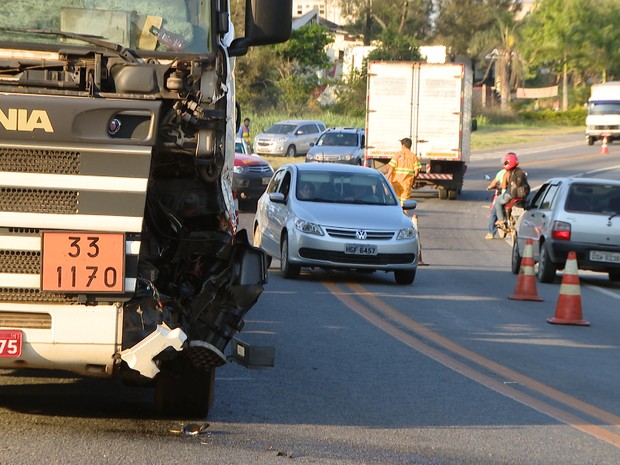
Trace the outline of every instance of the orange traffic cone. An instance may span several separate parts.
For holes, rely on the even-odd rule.
[[[601,153],[603,155],[607,155],[608,153],[608,136],[606,135],[604,135],[602,139],[601,150],[600,154]]]
[[[559,297],[556,308],[555,317],[546,319],[550,323],[557,324],[589,326],[590,323],[582,319],[582,308],[579,281],[578,270],[575,252],[571,251],[568,256],[564,270]]]
[[[428,266],[428,264],[423,261],[422,254],[422,248],[419,229],[418,226],[418,219],[417,215],[412,215],[412,222],[418,234],[418,266]]]
[[[514,300],[543,301],[544,300],[537,295],[536,284],[536,280],[534,270],[534,265],[532,239],[527,239],[523,256],[521,260],[519,274],[514,293],[508,296],[509,299]]]

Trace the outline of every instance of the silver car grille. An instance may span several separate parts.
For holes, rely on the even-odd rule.
[[[271,169],[269,166],[265,165],[261,165],[257,166],[249,166],[249,172],[256,173],[271,173]]]
[[[354,229],[332,228],[326,228],[327,234],[331,237],[345,239],[360,240],[358,232],[362,231],[366,234],[365,240],[381,241],[383,240],[385,241],[390,240],[394,237],[395,233],[394,231],[377,231]]]

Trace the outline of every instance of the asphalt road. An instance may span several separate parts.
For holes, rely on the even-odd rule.
[[[516,277],[510,271],[510,245],[503,240],[484,241],[490,193],[483,189],[497,170],[503,150],[475,153],[460,200],[439,200],[434,190],[415,191],[425,267],[420,267],[413,286],[396,286],[391,274],[329,273],[305,269],[297,281],[280,279],[277,260],[271,266],[267,288],[248,317],[242,340],[276,347],[276,367],[252,371],[231,363],[217,372],[215,403],[203,434],[186,435],[181,431],[191,423],[185,419],[161,420],[154,415],[150,390],[125,387],[106,380],[85,380],[60,375],[52,379],[26,372],[1,372],[0,381],[0,464],[116,464],[120,463],[281,464],[564,464],[620,464],[620,345],[618,341],[620,286],[597,273],[580,273],[583,313],[591,327],[549,325],[545,319],[554,315],[561,280],[536,287],[544,302],[525,302],[506,299],[515,289]],[[583,174],[620,179],[620,145],[612,143],[606,156],[599,154],[600,146],[587,147],[581,135],[549,139],[545,145],[516,147],[533,188],[550,176]],[[251,212],[241,215],[243,227],[251,226]]]

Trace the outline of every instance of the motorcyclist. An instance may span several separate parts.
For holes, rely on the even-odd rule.
[[[502,194],[498,196],[495,202],[495,211],[497,218],[496,224],[501,227],[505,224],[505,217],[504,206],[513,198],[510,193],[510,189],[508,189],[509,179],[510,181],[511,172],[517,167],[519,163],[517,155],[513,152],[509,152],[504,155],[502,160],[505,171],[501,184]]]
[[[501,187],[506,171],[503,167],[502,169],[497,172],[491,183],[487,186],[487,190],[496,190],[490,209],[488,227],[488,232],[485,236],[485,239],[494,239],[498,227],[496,226],[497,217],[495,209],[495,201],[503,192]],[[502,158],[502,162],[504,161]]]

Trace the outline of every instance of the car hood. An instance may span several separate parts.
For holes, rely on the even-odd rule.
[[[268,165],[268,162],[264,159],[258,156],[254,155],[240,154],[242,153],[235,153],[234,166],[259,166]]]
[[[308,154],[329,155],[346,155],[354,153],[356,151],[356,147],[344,146],[314,146],[309,150]]]
[[[295,209],[298,217],[305,220],[325,226],[359,229],[388,230],[399,230],[411,226],[411,221],[404,213],[400,206],[349,205],[314,202],[297,202]]]

